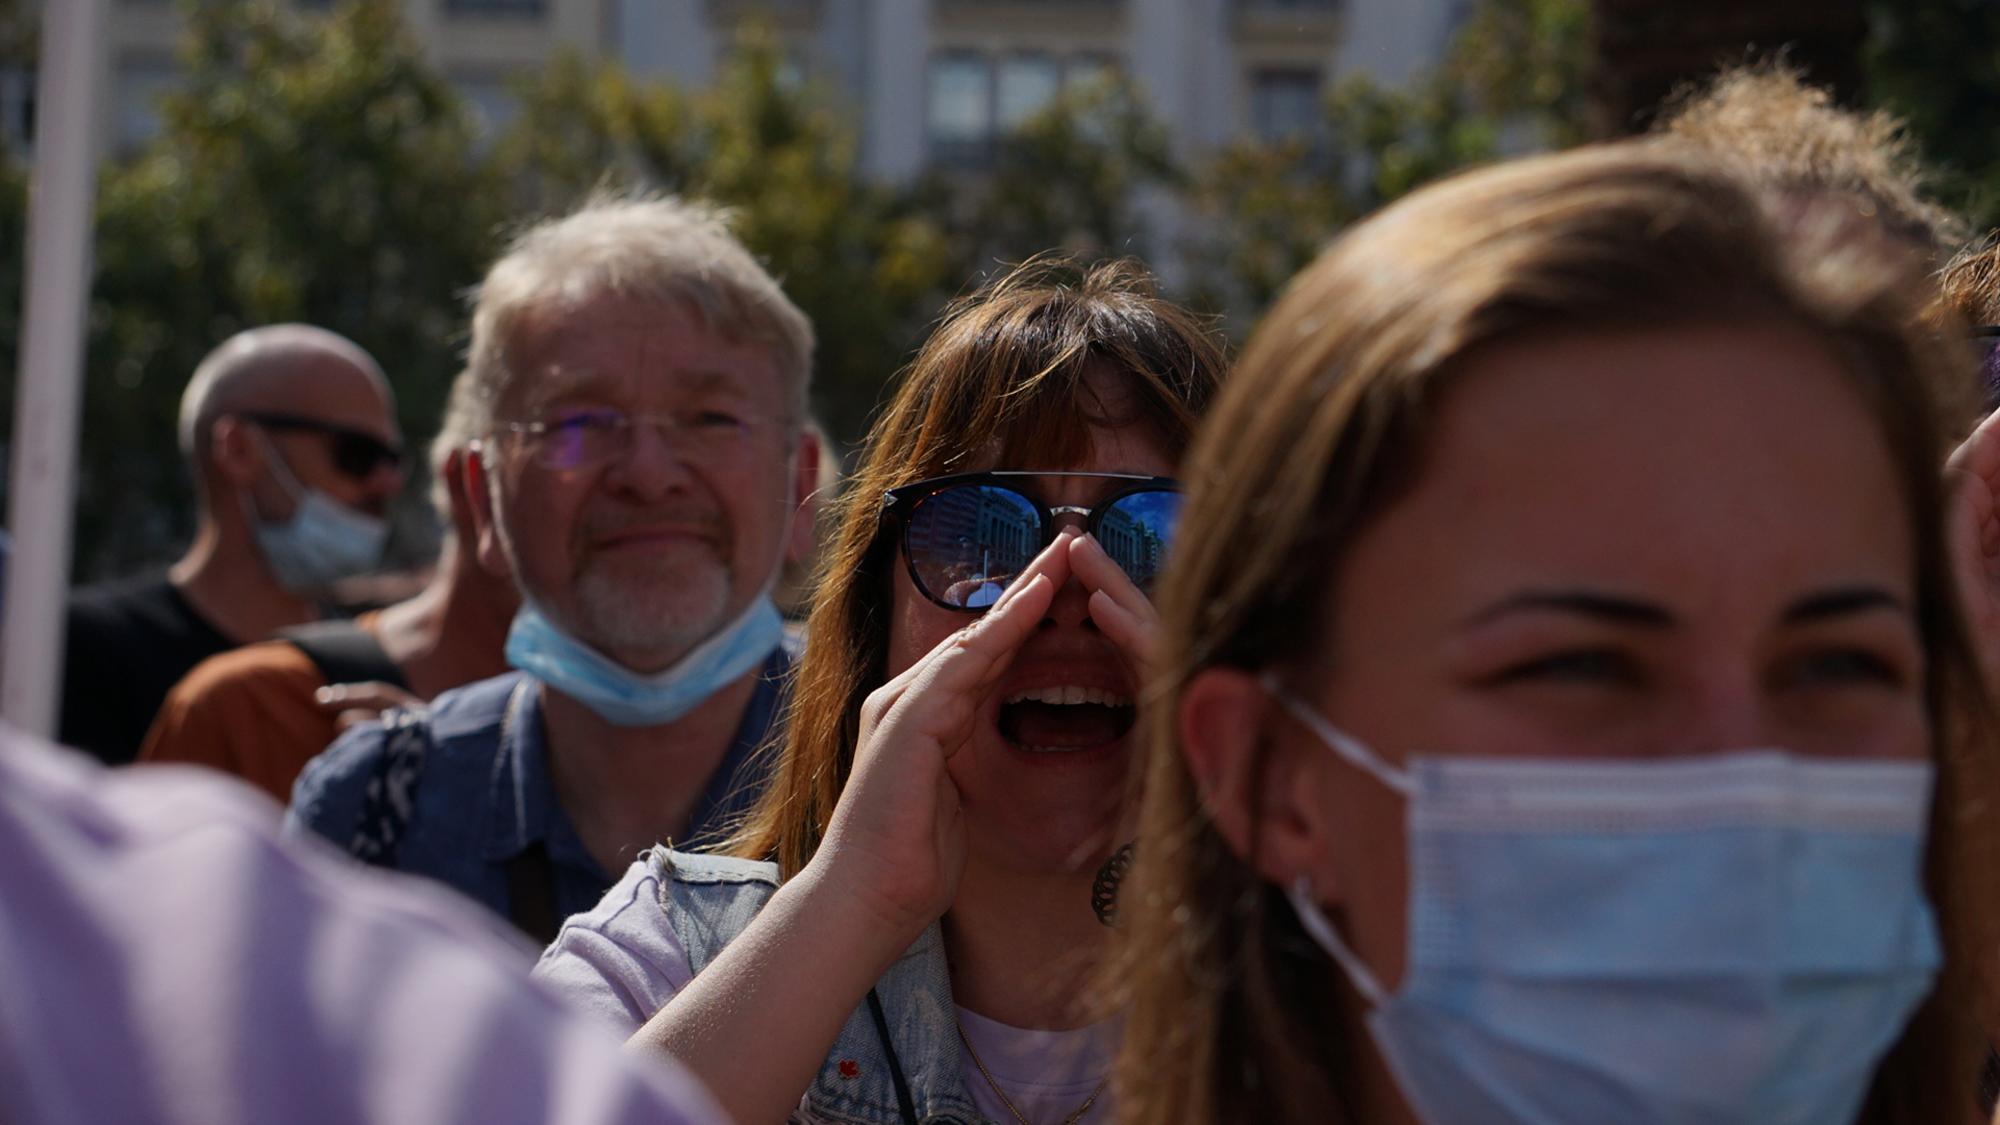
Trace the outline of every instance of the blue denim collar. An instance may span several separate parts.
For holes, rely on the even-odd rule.
[[[519,855],[534,843],[543,842],[553,862],[591,872],[608,885],[612,880],[589,853],[556,797],[547,755],[546,735],[542,720],[542,685],[523,675],[508,694],[502,716],[486,804],[488,816],[481,854],[489,861],[504,861]]]
[[[487,798],[488,818],[481,851],[488,861],[503,861],[520,854],[535,842],[543,842],[556,863],[576,866],[611,881],[588,852],[555,794],[543,717],[543,684],[522,674],[505,702]],[[748,810],[761,790],[766,773],[759,753],[782,707],[792,659],[782,646],[766,661],[729,746],[692,811],[686,840],[676,841],[677,847],[688,848],[718,842]]]

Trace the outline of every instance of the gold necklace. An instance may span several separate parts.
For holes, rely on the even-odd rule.
[[[958,1027],[960,1038],[975,1066],[992,1091],[1019,1125],[1032,1125],[1003,1090],[980,1058],[965,1032],[962,1023]],[[1089,1110],[1104,1089],[1108,1079],[1101,1079],[1097,1086],[1078,1107],[1063,1119],[1060,1125],[1075,1125]]]

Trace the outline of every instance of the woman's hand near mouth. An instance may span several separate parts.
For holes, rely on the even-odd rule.
[[[958,818],[959,796],[945,765],[972,735],[988,697],[1043,618],[1060,586],[1069,578],[1068,534],[1063,534],[1031,562],[986,613],[871,694],[861,707],[858,745],[852,771],[824,841],[802,875],[837,885],[876,913],[899,952],[950,906],[964,859],[964,834]]]
[[[958,795],[945,763],[969,738],[990,693],[1069,577],[1067,534],[1040,554],[988,612],[871,694],[862,707],[856,759],[824,840],[800,874],[784,884],[748,927],[631,1039],[668,1052],[701,1076],[736,1121],[780,1121],[794,1110],[842,1026],[880,976],[952,902],[966,852]]]

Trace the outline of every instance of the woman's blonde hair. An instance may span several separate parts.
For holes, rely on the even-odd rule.
[[[1089,266],[1061,256],[1034,259],[949,307],[904,374],[901,385],[870,431],[863,459],[834,510],[839,529],[824,553],[784,739],[771,783],[741,831],[724,847],[733,854],[775,860],[786,878],[802,868],[818,846],[853,763],[860,707],[868,693],[885,681],[893,542],[880,533],[883,495],[892,488],[993,460],[1006,468],[1063,468],[1087,455],[1093,424],[1150,426],[1168,453],[1178,458],[1226,368],[1219,344],[1205,320],[1157,296],[1150,274],[1129,260]],[[1131,407],[1123,417],[1109,418],[1087,379],[1095,371],[1115,372],[1129,381]]]
[[[1358,1122],[1348,1083],[1366,1052],[1336,1011],[1337,971],[1301,929],[1281,890],[1264,882],[1209,822],[1175,736],[1174,719],[1190,677],[1207,666],[1258,669],[1306,661],[1329,614],[1326,577],[1359,527],[1413,479],[1435,405],[1470,350],[1522,334],[1576,330],[1656,331],[1705,321],[1795,324],[1832,343],[1888,440],[1917,537],[1918,615],[1931,671],[1928,688],[1939,766],[1926,878],[1946,934],[1947,960],[1936,990],[1879,1069],[1864,1121],[1939,1122],[1970,1117],[1982,1040],[1973,1017],[1996,945],[1995,896],[1983,874],[1994,865],[1992,748],[1973,738],[1990,727],[1947,577],[1940,480],[1949,396],[1963,389],[1961,350],[1924,328],[1926,286],[1879,228],[1857,227],[1846,209],[1765,209],[1751,190],[1682,147],[1636,142],[1508,163],[1421,190],[1353,230],[1296,279],[1252,340],[1190,454],[1178,549],[1160,592],[1162,668],[1142,724],[1146,759],[1136,864],[1124,894],[1127,1033],[1116,1074],[1123,1122]]]

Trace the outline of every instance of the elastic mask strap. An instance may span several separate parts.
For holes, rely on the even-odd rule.
[[[1387,763],[1369,747],[1336,728],[1313,708],[1296,698],[1280,684],[1274,673],[1267,671],[1259,676],[1259,684],[1293,716],[1312,731],[1334,752],[1346,761],[1374,777],[1387,787],[1406,797],[1413,797],[1418,789],[1414,778],[1407,772]]]
[[[257,428],[259,439],[266,451],[267,456],[276,468],[275,476],[280,486],[294,502],[295,506],[303,505],[308,490],[298,478],[270,439],[268,434],[260,424],[253,423]]]
[[[1288,892],[1288,897],[1302,925],[1321,947],[1332,957],[1371,1006],[1378,1009],[1384,1007],[1388,1000],[1387,994],[1373,974],[1341,937],[1314,898],[1310,879],[1302,875],[1296,878]]]

